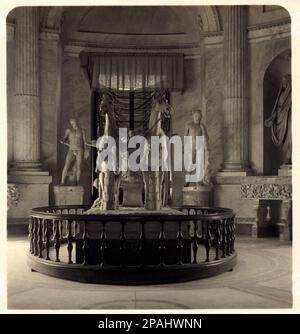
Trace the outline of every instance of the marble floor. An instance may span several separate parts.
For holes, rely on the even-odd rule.
[[[86,284],[67,281],[50,277],[37,273],[32,273],[26,264],[26,253],[28,246],[28,241],[23,237],[10,237],[8,241],[8,309],[77,309],[87,310],[100,309],[105,310],[128,309],[221,309],[282,308],[292,308],[292,248],[290,243],[285,243],[275,239],[253,239],[247,238],[237,239],[236,244],[238,255],[238,263],[234,270],[214,277],[190,282],[164,285],[142,286],[117,286]]]

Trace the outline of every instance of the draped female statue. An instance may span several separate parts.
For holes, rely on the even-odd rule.
[[[285,154],[284,164],[291,164],[292,150],[291,123],[291,75],[287,74],[282,79],[280,87],[271,115],[265,122],[265,126],[271,127],[272,137],[273,143],[277,146],[281,146]]]

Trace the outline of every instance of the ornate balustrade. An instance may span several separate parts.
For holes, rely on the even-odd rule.
[[[59,207],[46,207],[33,209],[30,214],[29,235],[30,248],[28,258],[28,263],[31,269],[48,275],[82,282],[134,284],[175,282],[191,280],[216,275],[226,271],[232,270],[236,262],[236,253],[234,248],[235,234],[234,214],[231,209],[217,208],[203,208],[188,206],[177,208],[178,212],[164,215],[154,213],[150,215],[137,212],[133,215],[107,214],[88,215],[83,212],[89,207],[81,206],[63,206]]]

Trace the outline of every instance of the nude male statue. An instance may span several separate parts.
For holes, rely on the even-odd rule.
[[[84,130],[79,127],[76,119],[72,118],[69,121],[71,127],[66,129],[64,137],[60,141],[60,143],[67,145],[69,148],[65,161],[64,167],[62,172],[61,185],[65,185],[66,177],[71,165],[75,158],[76,162],[76,184],[79,185],[80,179],[81,174],[82,164],[86,142],[85,134]]]

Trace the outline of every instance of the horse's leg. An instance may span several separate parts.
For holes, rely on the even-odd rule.
[[[149,172],[144,172],[143,170],[142,174],[143,178],[144,188],[145,198],[144,207],[147,208],[148,204],[148,192],[147,177],[147,173]]]

